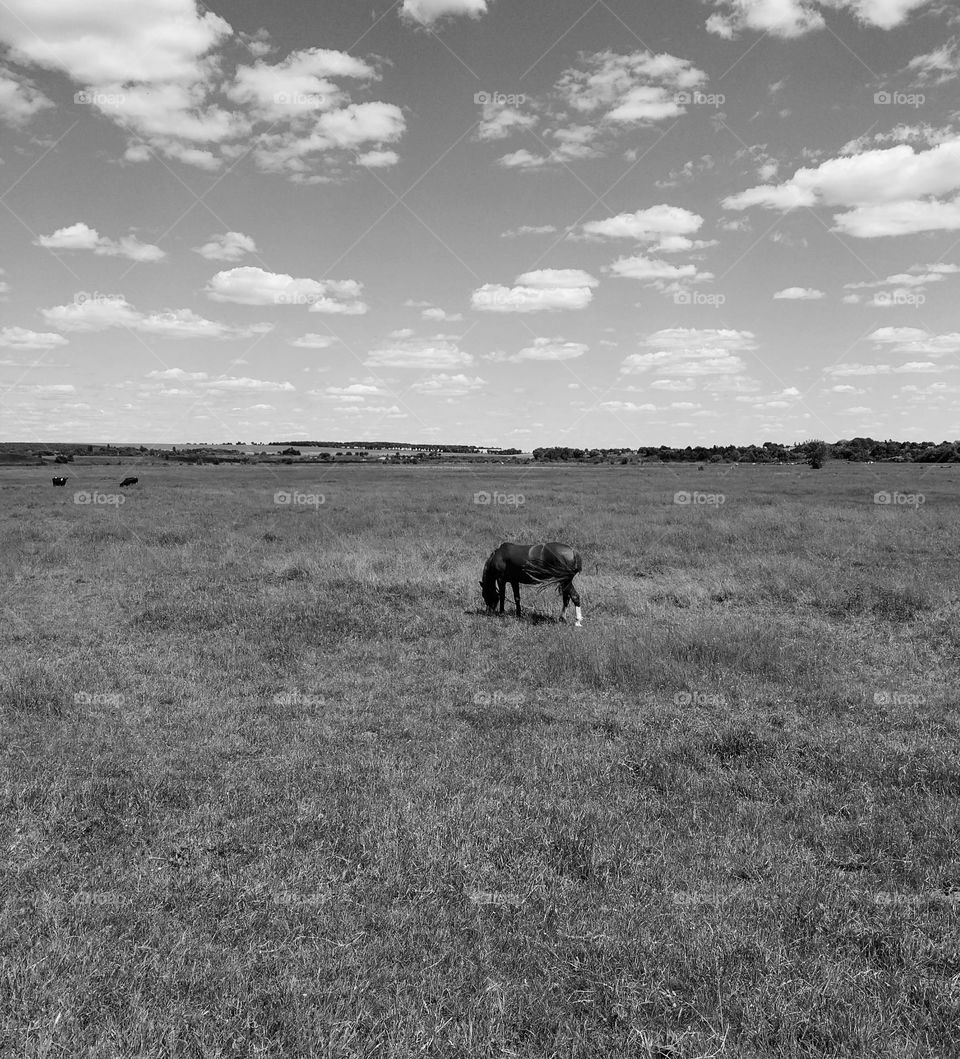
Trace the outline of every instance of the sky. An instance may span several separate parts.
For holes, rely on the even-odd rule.
[[[379,439],[512,446],[630,447],[872,437],[938,441],[960,437],[960,11],[953,0],[404,0],[230,0],[2,0],[0,21],[0,440],[157,442]]]

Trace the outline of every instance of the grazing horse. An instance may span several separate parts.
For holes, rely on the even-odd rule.
[[[128,486],[138,484],[138,477],[126,477],[120,484],[121,488]]]
[[[559,620],[565,621],[565,611],[571,600],[575,607],[576,627],[581,627],[582,619],[579,594],[573,584],[573,577],[582,570],[581,557],[570,545],[556,542],[529,545],[504,542],[490,555],[485,564],[480,582],[483,597],[488,613],[493,613],[499,601],[499,613],[504,614],[505,591],[507,582],[512,586],[517,618],[521,617],[519,584],[539,586],[555,585],[562,597],[563,606]]]
[[[56,487],[61,487],[65,486],[67,479],[66,477],[52,477],[52,485]]]

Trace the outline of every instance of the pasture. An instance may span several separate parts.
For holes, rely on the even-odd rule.
[[[960,1055],[960,714],[960,468],[899,465],[800,467],[250,467],[86,466],[76,463],[65,490],[51,488],[49,468],[0,469],[3,577],[0,1054],[22,1057],[191,1056],[457,1057],[942,1056]],[[484,615],[477,583],[485,557],[501,541],[567,540],[582,553],[583,629],[555,623],[559,600],[521,589],[525,620]],[[109,498],[127,473],[140,479],[116,499],[74,503],[76,491]],[[879,491],[907,499],[874,504]]]

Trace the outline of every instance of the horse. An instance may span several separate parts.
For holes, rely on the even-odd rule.
[[[573,584],[573,579],[582,569],[581,557],[570,545],[557,542],[530,545],[504,542],[488,557],[483,569],[480,584],[488,615],[494,613],[498,602],[500,615],[504,613],[506,583],[512,586],[517,618],[521,617],[519,585],[556,586],[563,602],[560,621],[564,623],[566,608],[572,600],[575,607],[576,627],[583,626],[579,594]]]
[[[120,482],[120,487],[123,488],[128,486],[137,484],[139,480],[138,477],[126,477]]]
[[[67,479],[66,477],[52,477],[52,485],[55,487],[64,487],[66,483]]]

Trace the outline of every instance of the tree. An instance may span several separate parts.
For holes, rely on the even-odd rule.
[[[827,457],[827,444],[821,440],[817,439],[806,442],[807,458],[807,463],[813,469],[821,469]]]

